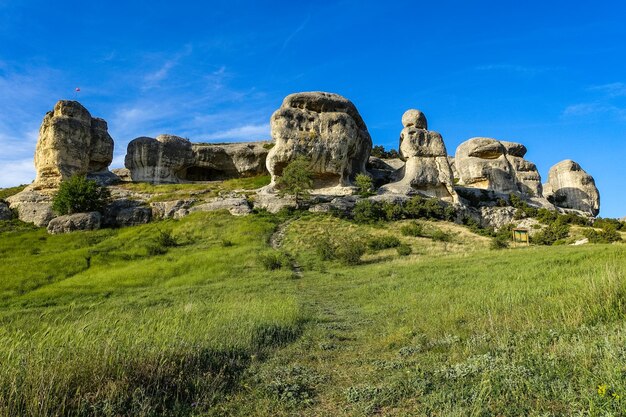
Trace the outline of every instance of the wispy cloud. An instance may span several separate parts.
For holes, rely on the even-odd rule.
[[[0,188],[9,187],[22,184],[30,184],[35,177],[35,171],[33,159],[29,158],[30,159],[25,159],[9,161],[4,162],[0,160],[0,171],[2,174],[0,177]]]
[[[617,82],[613,83],[606,84],[593,86],[589,87],[588,91],[594,91],[602,93],[609,98],[619,97],[626,96],[626,84],[621,82]]]
[[[283,42],[282,46],[279,52],[279,55],[283,53],[289,45],[294,38],[301,32],[305,29],[307,25],[310,20],[311,16],[309,13],[307,16],[296,29],[287,36]]]
[[[245,141],[250,141],[261,140],[270,138],[270,126],[268,122],[264,124],[254,124],[244,125],[229,129],[208,134],[203,138],[209,141],[220,140]]]
[[[626,121],[626,106],[624,108],[623,97],[626,97],[626,84],[622,82],[615,82],[606,84],[594,85],[586,88],[586,91],[592,93],[592,99],[588,101],[573,104],[566,107],[562,113],[563,117],[583,117],[587,118],[594,117],[602,117],[615,119],[619,121]]]
[[[527,66],[516,64],[499,63],[501,64],[494,64],[480,65],[473,68],[477,71],[499,71],[510,72],[519,74],[523,75],[532,76],[542,73],[558,70],[558,68],[554,67],[532,66]]]

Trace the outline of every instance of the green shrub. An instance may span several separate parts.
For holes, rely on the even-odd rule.
[[[406,236],[419,237],[426,237],[427,235],[424,230],[424,229],[423,225],[417,222],[412,222],[401,227],[401,231],[402,235]]]
[[[509,237],[502,234],[499,234],[494,237],[493,237],[491,242],[490,245],[490,249],[496,250],[508,248],[509,246]]]
[[[398,247],[401,243],[397,237],[390,235],[386,235],[382,236],[372,237],[367,243],[368,248],[373,251],[383,250],[386,249]]]
[[[367,197],[373,195],[373,188],[374,190],[372,179],[369,175],[363,174],[358,174],[355,179],[355,183],[358,189],[358,194],[363,197]]]
[[[277,184],[281,195],[289,194],[295,197],[296,206],[298,207],[302,198],[308,197],[309,191],[313,185],[313,172],[310,167],[311,163],[308,159],[303,156],[298,156],[285,167],[277,181]]]
[[[106,205],[110,198],[110,191],[104,187],[99,186],[94,180],[88,180],[84,175],[74,175],[69,180],[61,182],[58,192],[54,195],[52,208],[57,214],[62,215],[84,212],[101,211]]]
[[[430,235],[431,239],[435,241],[448,242],[452,241],[452,235],[441,230],[437,229],[430,233]]]
[[[620,234],[611,223],[604,223],[603,226],[604,226],[603,230],[599,231],[592,229],[588,229],[583,232],[584,236],[589,239],[589,242],[594,243],[610,243],[619,241],[623,240]]]
[[[384,147],[381,145],[377,145],[372,147],[371,156],[372,156],[380,158],[387,159],[399,158],[400,156],[399,152],[397,150],[393,149],[386,151]]]
[[[278,252],[269,252],[271,253],[264,254],[259,256],[259,260],[265,269],[271,271],[279,269],[286,265],[285,259],[284,255]]]
[[[315,250],[318,256],[323,260],[330,260],[335,259],[335,245],[331,238],[326,235],[322,237],[317,239],[315,245]]]
[[[396,248],[398,255],[403,256],[407,256],[411,254],[412,253],[412,249],[409,245],[405,244],[401,244],[396,247]]]
[[[565,239],[569,236],[569,232],[570,226],[566,223],[561,222],[563,221],[555,221],[531,237],[531,242],[540,245],[554,245],[559,241]]]
[[[342,238],[335,243],[335,256],[343,265],[356,265],[360,263],[362,257],[366,251],[366,245],[361,239]]]
[[[367,200],[362,200],[357,202],[353,210],[353,218],[355,222],[360,223],[374,223],[384,219],[384,213],[382,207],[380,203]]]
[[[168,248],[177,246],[178,244],[174,237],[172,235],[171,231],[163,231],[159,230],[158,233],[156,240],[157,245]]]

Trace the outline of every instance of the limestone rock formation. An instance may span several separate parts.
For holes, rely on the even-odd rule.
[[[246,198],[233,196],[233,197],[218,198],[200,205],[193,206],[188,212],[207,211],[211,211],[228,210],[233,216],[241,216],[250,214],[252,211],[249,203]]]
[[[527,150],[523,144],[501,141],[492,138],[476,137],[462,143],[457,149],[455,157],[455,165],[459,178],[459,185],[471,188],[490,190],[502,193],[516,192],[527,198],[542,196],[541,179],[535,164],[524,159]]]
[[[400,136],[400,153],[406,160],[404,170],[399,181],[381,187],[381,193],[389,192],[401,194],[412,194],[417,193],[432,197],[436,197],[451,202],[456,201],[456,194],[454,190],[454,179],[450,166],[444,141],[439,133],[426,130],[427,124],[426,118],[422,112],[412,109],[404,113],[402,120],[404,127]]]
[[[192,147],[194,154],[194,161],[192,166],[188,167],[185,173],[185,179],[193,181],[220,180],[258,175],[267,173],[266,166],[266,160],[271,142],[244,142],[242,143],[216,144],[205,144],[201,143],[193,144]]]
[[[76,174],[85,174],[106,183],[115,177],[108,170],[113,154],[113,140],[108,133],[106,120],[93,118],[86,108],[76,101],[61,100],[57,102],[53,110],[47,113],[43,120],[39,133],[35,156],[36,178],[33,184],[29,186],[29,190],[52,190],[58,187],[60,182]]]
[[[0,201],[0,220],[11,220],[13,216],[13,215],[7,204],[3,203],[5,202]]]
[[[266,147],[267,142],[258,142],[223,144],[195,144],[186,139],[171,135],[159,135],[156,139],[145,137],[135,139],[129,143],[125,163],[133,181],[157,183],[176,183],[188,181],[199,181],[220,180],[261,174],[265,172],[265,161],[268,151]]]
[[[9,207],[17,211],[18,218],[22,221],[35,224],[37,226],[47,226],[50,221],[54,216],[52,209],[52,196],[47,193],[25,189],[24,191],[10,197],[5,200],[9,203]]]
[[[272,183],[268,188],[270,191],[287,164],[301,155],[311,160],[311,168],[314,173],[314,193],[325,194],[346,194],[351,192],[351,184],[358,173],[366,173],[366,167],[372,146],[372,141],[366,126],[355,106],[351,101],[337,94],[318,92],[295,93],[286,97],[281,106],[271,117],[271,132],[275,145],[270,151],[267,157],[267,169],[272,177]]]
[[[544,191],[544,196],[555,205],[562,208],[578,210],[589,214],[595,216],[599,213],[600,207],[600,196],[593,177],[583,170],[579,164],[571,160],[564,160],[553,166],[549,171],[547,183],[543,185]]]
[[[125,160],[125,167],[130,170],[130,174],[133,181],[140,182],[163,183],[178,183],[183,175],[186,168],[193,163],[193,152],[191,142],[183,138],[171,135],[159,135],[156,139],[147,137],[136,138],[129,143]]]
[[[118,199],[109,204],[105,209],[103,214],[102,225],[109,227],[123,227],[144,224],[150,222],[152,218],[152,211],[150,207],[144,206],[141,202],[129,199]]]
[[[374,186],[378,187],[396,181],[398,176],[401,175],[401,171],[405,164],[405,162],[398,158],[388,159],[384,159],[370,156],[367,166],[368,172],[372,178]]]
[[[58,234],[81,230],[96,230],[100,228],[101,224],[101,214],[98,212],[91,212],[87,213],[79,213],[68,215],[59,216],[51,220],[48,225],[47,228],[48,233],[53,234]]]

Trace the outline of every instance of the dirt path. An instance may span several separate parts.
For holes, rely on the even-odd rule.
[[[287,228],[294,219],[289,219],[279,225],[269,239],[269,243],[272,248],[276,250],[280,249],[284,240]],[[284,252],[289,261],[291,269],[293,273],[297,278],[301,278],[303,275],[302,269],[293,255],[289,254],[291,253]]]

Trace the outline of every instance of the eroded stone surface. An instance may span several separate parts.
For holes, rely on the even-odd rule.
[[[366,172],[366,166],[372,147],[372,141],[366,126],[353,103],[338,94],[317,92],[289,94],[284,100],[281,106],[271,117],[271,131],[275,145],[270,151],[267,157],[267,169],[272,177],[272,184],[267,189],[271,190],[287,165],[298,156],[303,156],[309,160],[315,177],[313,190],[325,194],[347,194],[351,191],[341,192],[341,187],[351,187],[357,174]]]
[[[595,216],[599,213],[600,207],[600,196],[593,177],[583,170],[579,164],[571,160],[564,160],[555,165],[550,169],[547,183],[543,185],[544,191],[544,196],[555,205],[562,208],[578,210]]]

